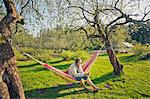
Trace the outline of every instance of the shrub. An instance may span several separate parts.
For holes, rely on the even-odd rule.
[[[145,53],[140,56],[140,59],[145,60],[146,60],[150,59],[150,52],[146,53]]]
[[[87,51],[79,50],[75,52],[68,50],[63,51],[60,55],[65,61],[69,60],[76,59],[80,58],[84,61],[89,58],[89,53]]]
[[[14,49],[15,57],[16,55],[16,60],[21,61],[27,61],[29,59],[27,57],[23,55],[18,51]]]
[[[139,56],[144,55],[142,54],[146,53],[150,52],[150,47],[148,46],[143,45],[139,44],[137,44],[132,48],[132,53],[133,51],[134,55]]]
[[[21,50],[23,52],[25,52],[31,55],[35,55],[37,53],[37,49],[26,47],[22,47]]]
[[[75,52],[74,59],[76,59],[80,58],[84,61],[88,59],[90,55],[89,54],[87,51],[81,50],[79,50]]]
[[[138,58],[143,60],[150,59],[150,46],[146,45],[136,44],[135,47],[132,48],[132,50],[134,54],[134,55],[138,56]]]
[[[52,58],[51,54],[54,53],[50,50],[42,49],[37,49],[34,56],[36,57],[34,58],[38,58],[37,59],[44,62],[52,59]]]
[[[31,55],[37,59],[44,62],[44,61],[48,61],[48,60],[52,59],[51,53],[52,55],[53,51],[52,50],[42,49],[37,49],[24,47],[20,50],[23,52],[25,52]],[[16,55],[16,59],[20,61],[22,60],[23,61],[31,59],[29,58],[28,58],[25,56],[16,51],[15,50]]]
[[[65,61],[73,59],[75,53],[69,50],[65,50],[61,53],[60,54],[60,55]]]

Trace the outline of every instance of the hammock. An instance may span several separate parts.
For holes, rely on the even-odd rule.
[[[72,82],[73,83],[77,81],[76,79],[68,74],[67,75],[67,71],[65,72],[61,70],[47,64],[40,61],[36,59],[30,55],[26,53],[22,53],[25,55],[29,57],[35,61],[39,63],[46,68],[50,70],[62,78],[69,82]],[[94,62],[99,54],[99,51],[95,51],[91,58],[83,64],[82,68],[84,69],[82,70],[86,73],[90,73],[89,72]]]

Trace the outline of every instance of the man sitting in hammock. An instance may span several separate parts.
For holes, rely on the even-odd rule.
[[[82,60],[81,59],[77,59],[76,61],[75,59],[75,63],[71,64],[69,68],[68,69],[68,74],[76,78],[76,80],[80,81],[80,82],[85,88],[85,89],[89,90],[85,84],[84,81],[85,79],[87,83],[91,86],[92,86],[95,92],[99,90],[99,88],[95,86],[91,80],[90,81],[89,74],[83,72],[82,65],[81,66]]]

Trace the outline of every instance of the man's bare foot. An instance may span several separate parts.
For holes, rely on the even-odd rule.
[[[94,90],[94,92],[98,92],[100,89],[101,88],[95,87]]]
[[[84,88],[86,91],[93,92],[93,90],[89,88],[86,87]]]

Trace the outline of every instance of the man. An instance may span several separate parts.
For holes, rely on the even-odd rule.
[[[89,85],[93,87],[95,93],[96,92],[100,89],[97,87],[96,87],[90,79],[89,76],[89,74],[83,72],[82,65],[81,66],[82,60],[81,59],[77,59],[76,61],[75,59],[75,63],[71,64],[69,68],[68,69],[68,74],[74,77],[79,81],[80,81],[80,82],[85,88],[85,89],[89,90],[86,86],[84,82],[85,79],[86,81]]]

